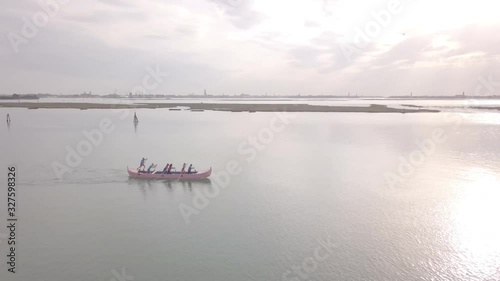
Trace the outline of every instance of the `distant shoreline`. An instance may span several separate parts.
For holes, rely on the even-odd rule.
[[[161,103],[111,104],[85,103],[67,103],[62,102],[42,103],[36,102],[0,103],[0,107],[7,108],[47,109],[77,109],[81,110],[98,109],[162,109],[179,110],[178,107],[185,107],[192,111],[206,111],[245,112],[316,112],[373,113],[436,113],[441,111],[435,110],[420,108],[395,108],[384,105],[356,106],[331,106],[300,104],[240,104],[218,103]]]
[[[487,96],[479,95],[426,95],[404,95],[382,96],[348,95],[244,95],[246,94],[238,95],[208,95],[190,94],[186,95],[156,94],[125,95],[111,94],[104,95],[88,94],[68,94],[64,95],[44,94],[41,93],[37,94],[22,94],[0,95],[0,100],[36,100],[45,98],[56,99],[112,99],[135,100],[172,100],[195,99],[203,100],[208,99],[241,100],[333,100],[341,100],[345,99],[354,100],[460,100],[479,99],[483,100],[500,99],[500,95],[491,95]]]

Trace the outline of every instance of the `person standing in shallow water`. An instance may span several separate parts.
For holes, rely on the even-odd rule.
[[[6,119],[7,123],[10,123],[11,121],[10,116],[11,115],[7,114]]]

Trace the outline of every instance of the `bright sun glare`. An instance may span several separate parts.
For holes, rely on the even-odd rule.
[[[462,193],[454,211],[456,215],[456,233],[457,241],[456,247],[458,248],[465,263],[473,265],[474,269],[481,272],[489,272],[494,273],[496,270],[494,261],[500,259],[500,224],[497,217],[500,213],[500,180],[495,173],[483,168],[472,168],[463,175],[465,184],[460,188]]]

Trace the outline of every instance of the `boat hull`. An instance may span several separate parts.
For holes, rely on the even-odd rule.
[[[127,168],[129,176],[136,179],[159,180],[193,180],[204,179],[208,178],[211,174],[212,168],[206,171],[188,174],[187,172],[182,173],[180,172],[173,172],[168,174],[164,174],[160,172],[156,173],[139,172],[135,169]]]

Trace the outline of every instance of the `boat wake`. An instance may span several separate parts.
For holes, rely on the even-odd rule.
[[[58,178],[52,173],[36,172],[31,175],[36,176],[31,179],[19,179],[19,184],[26,186],[55,186],[60,185],[83,184],[91,185],[98,184],[123,183],[129,182],[127,172],[122,169],[96,169],[92,168],[88,169],[80,168],[71,173],[65,173],[62,178]]]

